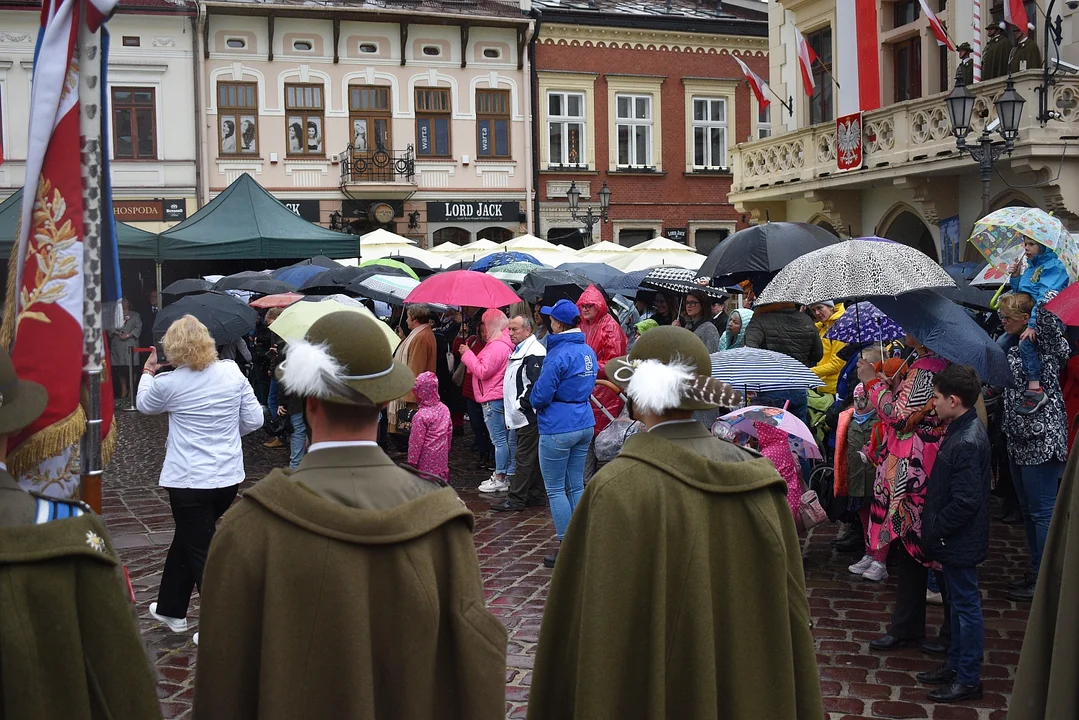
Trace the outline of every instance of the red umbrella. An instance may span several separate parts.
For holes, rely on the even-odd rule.
[[[490,308],[497,308],[520,302],[520,298],[501,281],[485,273],[468,270],[459,270],[439,273],[424,280],[408,294],[405,300],[407,304],[423,303]]]
[[[299,293],[281,293],[262,297],[249,303],[251,307],[264,309],[269,308],[284,308],[306,297]]]
[[[1045,305],[1046,309],[1058,316],[1063,323],[1068,326],[1079,326],[1079,282],[1068,286]]]

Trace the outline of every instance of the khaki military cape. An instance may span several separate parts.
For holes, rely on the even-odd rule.
[[[618,457],[591,479],[575,512],[561,547],[544,616],[530,692],[528,720],[823,720],[824,715],[797,533],[786,498],[786,485],[766,458],[721,463],[705,457],[706,443],[730,445],[714,438],[697,438],[708,431],[694,422],[679,430],[686,438],[668,439],[655,430],[630,437]]]
[[[1009,57],[1012,45],[1004,35],[999,35],[988,41],[983,52],[982,61],[982,80],[988,80],[1005,75],[1008,73]]]
[[[0,720],[152,720],[161,717],[154,673],[139,633],[137,617],[123,578],[121,567],[101,519],[89,514],[43,524],[0,528]]]
[[[293,475],[277,470],[245,494],[240,504],[226,513],[207,559],[202,596],[194,717],[200,720],[269,720],[392,719],[498,720],[504,718],[506,629],[484,606],[484,593],[472,534],[473,516],[453,491],[422,480],[394,465],[377,447],[356,451],[327,449],[309,453]]]
[[[1079,452],[1072,451],[1061,483],[1040,567],[1036,593],[1032,603],[1010,703],[1008,720],[1050,720],[1079,717],[1079,588]]]

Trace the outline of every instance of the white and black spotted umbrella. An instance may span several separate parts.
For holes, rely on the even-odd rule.
[[[711,354],[712,376],[729,384],[740,392],[777,392],[787,390],[806,390],[822,386],[820,378],[802,363],[783,353],[755,348],[740,348]]]
[[[793,302],[803,304],[845,298],[901,295],[916,290],[928,288],[955,287],[955,282],[937,262],[915,248],[880,238],[862,238],[840,242],[806,254],[794,260],[775,276],[758,298],[758,305],[777,302]]]
[[[724,299],[731,294],[723,287],[702,286],[696,281],[697,275],[696,271],[669,266],[653,268],[641,282],[641,286],[659,290],[665,290],[680,294],[685,294],[695,290],[705,293],[708,297],[716,299]]]

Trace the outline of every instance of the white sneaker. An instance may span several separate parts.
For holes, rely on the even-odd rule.
[[[888,578],[888,573],[885,564],[877,561],[873,560],[868,568],[862,575],[863,578],[875,582],[880,582]]]
[[[507,491],[509,486],[505,481],[500,481],[493,477],[485,482],[478,487],[479,492],[492,494]]]
[[[199,642],[199,633],[195,632],[193,636],[193,641],[196,646],[198,646]]]
[[[873,561],[871,557],[865,554],[862,559],[848,567],[849,572],[855,575],[863,575],[869,568]]]
[[[157,613],[157,602],[149,604],[149,612],[151,616],[160,622],[166,625],[175,633],[182,633],[186,632],[188,625],[186,618],[176,618],[163,615]]]

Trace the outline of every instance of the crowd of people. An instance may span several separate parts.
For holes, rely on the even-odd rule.
[[[998,312],[1012,380],[1006,388],[988,388],[972,367],[951,362],[912,333],[900,342],[839,342],[830,331],[848,312],[842,298],[799,304],[731,301],[707,285],[681,293],[642,291],[619,312],[601,287],[589,286],[578,298],[494,308],[400,307],[392,322],[402,339],[393,349],[374,319],[357,312],[328,313],[287,346],[271,333],[278,311],[267,312],[250,343],[246,376],[192,315],[175,321],[161,341],[167,363],[153,350],[133,391],[142,414],[168,413],[169,433],[159,483],[167,492],[176,528],[150,615],[176,633],[187,633],[190,598],[197,587],[201,601],[195,718],[393,717],[504,718],[506,629],[487,609],[472,534],[474,518],[451,487],[450,450],[469,422],[475,462],[492,473],[479,487],[496,513],[548,506],[556,543],[542,564],[555,569],[539,638],[528,713],[532,720],[609,717],[825,718],[799,543],[818,519],[805,507],[823,499],[842,526],[834,547],[862,555],[847,570],[870,583],[898,574],[890,629],[868,645],[882,654],[911,643],[943,659],[938,669],[917,675],[937,703],[981,698],[984,639],[978,568],[989,555],[990,493],[1013,494],[1025,529],[1031,570],[1009,588],[1015,602],[1034,599],[1070,441],[1071,424],[1060,376],[1072,354],[1063,326],[1044,306],[1067,282],[1067,273],[1050,249],[1031,242]],[[818,387],[752,393],[712,378],[712,358],[740,348],[771,350],[800,362],[820,380]],[[779,409],[816,434],[820,473],[786,430],[758,420],[752,434],[734,433],[720,414],[747,404]],[[276,470],[234,502],[244,477],[241,437],[265,426],[274,437],[266,445],[289,448],[289,469]],[[36,390],[20,385],[0,351],[0,436],[33,421]],[[122,692],[115,682],[86,689],[112,716],[157,717],[152,687]],[[0,526],[26,524],[42,515],[82,517],[81,507],[24,496],[0,506]],[[125,324],[112,335],[114,363],[139,336],[142,321],[125,306]],[[101,522],[88,517],[79,527],[95,550],[115,558]],[[926,605],[938,596],[946,612],[935,639],[927,633]],[[1025,719],[1038,703],[1029,683],[1012,717]],[[130,644],[137,627],[119,619],[115,642]],[[129,683],[153,682],[137,662]],[[0,498],[17,491],[0,471]]]

